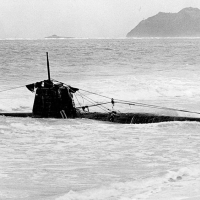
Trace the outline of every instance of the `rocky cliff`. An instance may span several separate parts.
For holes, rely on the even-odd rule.
[[[185,8],[180,11],[181,12],[175,13],[165,13],[161,12],[154,16],[150,17],[147,19],[142,21],[133,29],[127,34],[127,37],[200,37],[200,10],[197,8],[193,8],[189,7],[191,8]]]

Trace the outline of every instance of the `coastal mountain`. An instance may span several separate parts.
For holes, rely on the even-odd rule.
[[[200,11],[198,8],[194,8],[188,7],[190,8],[185,8],[180,11],[177,13],[165,13],[161,12],[154,16],[150,17],[147,19],[142,21],[133,29],[128,33],[126,37],[200,37]]]

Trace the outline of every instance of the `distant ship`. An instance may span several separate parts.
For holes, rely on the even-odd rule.
[[[53,34],[55,35],[45,37],[45,39],[69,39],[74,37],[68,37],[60,36]]]

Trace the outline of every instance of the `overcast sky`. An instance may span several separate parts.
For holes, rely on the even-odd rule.
[[[200,8],[200,0],[0,0],[0,38],[42,38],[51,35],[56,34],[60,36],[66,36],[79,37],[94,38],[99,37],[114,38],[125,37],[127,33],[137,25],[140,21],[156,14],[159,12],[177,12],[186,7],[193,7]]]

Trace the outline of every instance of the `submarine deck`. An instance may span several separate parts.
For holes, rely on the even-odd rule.
[[[200,122],[200,118],[190,117],[182,117],[174,116],[158,115],[146,113],[120,113],[115,115],[113,119],[114,120],[110,120],[109,116],[107,113],[91,112],[85,112],[87,113],[82,113],[76,118],[85,118],[93,120],[106,121],[112,121],[113,123],[130,124],[135,124],[154,123],[164,122],[177,121],[193,121]],[[0,113],[0,116],[17,117],[26,117],[39,118],[31,113]]]

